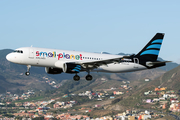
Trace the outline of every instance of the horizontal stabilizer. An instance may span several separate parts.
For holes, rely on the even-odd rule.
[[[169,62],[173,62],[171,61],[163,61],[161,62],[146,62],[146,65],[150,67],[157,65],[161,65]]]

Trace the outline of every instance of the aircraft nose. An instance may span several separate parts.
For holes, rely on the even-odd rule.
[[[10,54],[6,55],[6,59],[11,62],[20,64],[22,61],[21,57],[14,53],[8,53]]]
[[[7,56],[6,54],[6,58],[8,61],[12,61],[12,54],[10,52]]]
[[[7,53],[6,58],[9,62],[11,60],[11,56],[12,55],[8,54]]]

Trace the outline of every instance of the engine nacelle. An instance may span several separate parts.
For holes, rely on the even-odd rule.
[[[64,63],[63,66],[63,72],[68,73],[79,73],[82,69],[81,65],[76,64],[72,63]]]
[[[62,69],[58,68],[46,67],[45,68],[46,73],[51,74],[60,74],[64,71]]]

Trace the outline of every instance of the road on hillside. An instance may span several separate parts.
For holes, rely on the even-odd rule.
[[[176,115],[172,114],[168,114],[170,115],[176,119],[176,120],[180,120],[180,118]]]

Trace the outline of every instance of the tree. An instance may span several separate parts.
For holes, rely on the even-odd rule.
[[[158,101],[155,105],[159,106],[160,104]]]
[[[11,114],[5,114],[2,116],[6,117],[10,117],[10,118],[15,116]]]
[[[118,98],[112,101],[111,103],[114,104],[122,100],[122,96],[121,98]]]
[[[22,117],[18,115],[18,116],[15,117],[15,119],[22,120],[23,117]]]
[[[44,117],[36,117],[38,118],[34,118],[31,120],[44,120]]]
[[[136,90],[138,86],[136,85],[137,86],[134,86],[135,91]]]

